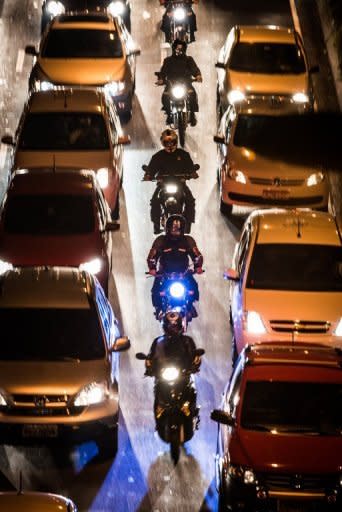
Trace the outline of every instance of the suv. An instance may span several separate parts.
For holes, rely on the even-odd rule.
[[[239,25],[231,29],[224,44],[219,53],[218,61],[215,65],[217,69],[217,105],[222,114],[229,104],[240,103],[250,99],[257,104],[272,104],[276,103],[282,106],[291,106],[299,111],[306,111],[313,107],[313,96],[311,80],[311,74],[318,71],[318,66],[309,68],[307,59],[301,39],[298,33],[291,28],[272,26],[257,26]]]
[[[103,87],[108,94],[115,103],[118,113],[130,119],[135,86],[136,57],[140,52],[121,19],[99,13],[86,13],[65,14],[58,16],[52,21],[42,37],[39,50],[30,45],[25,48],[26,53],[35,56],[35,62],[29,78],[29,87],[30,91],[44,90],[62,87]]]
[[[112,242],[111,231],[117,229],[117,224],[111,222],[110,211],[93,171],[83,171],[48,169],[18,170],[13,174],[0,211],[0,265],[23,266],[50,265],[79,267],[97,275],[106,295],[108,295],[108,285],[112,264]]]
[[[317,345],[284,343],[273,343],[244,348],[223,395],[221,409],[212,411],[211,418],[219,423],[216,465],[216,480],[219,493],[220,510],[267,511],[303,510],[303,501],[306,510],[317,511],[316,505],[323,504],[325,510],[340,511],[342,506],[342,469],[341,464],[342,440],[342,350]]]
[[[0,277],[1,294],[0,299],[0,320],[2,328],[2,341],[0,351],[0,430],[3,434],[16,434],[21,438],[54,438],[65,435],[80,441],[90,437],[98,442],[100,450],[104,446],[115,451],[119,405],[119,358],[117,351],[129,348],[129,339],[120,336],[117,319],[96,278],[84,271],[60,267],[31,267],[8,271]]]
[[[228,107],[220,122],[218,133],[214,136],[214,140],[218,145],[218,178],[220,190],[220,211],[227,216],[232,213],[233,205],[262,205],[267,206],[308,207],[327,210],[329,193],[328,179],[322,171],[309,166],[284,162],[264,157],[252,150],[256,143],[261,140],[261,133],[272,125],[275,115],[281,116],[290,112],[290,108],[278,110],[269,106],[246,104]]]
[[[233,361],[245,345],[270,341],[310,341],[310,343],[323,343],[342,347],[342,242],[335,218],[328,213],[300,209],[296,210],[273,209],[269,210],[257,210],[251,213],[244,224],[240,239],[235,248],[232,266],[224,275],[230,280],[230,318],[233,335]]]
[[[17,128],[15,138],[11,135],[2,136],[2,142],[15,147],[12,157],[12,170],[40,167],[63,167],[79,169],[91,169],[95,171],[107,201],[111,210],[113,219],[119,219],[119,190],[121,186],[123,177],[123,151],[122,144],[130,144],[130,138],[123,135],[121,124],[115,109],[104,93],[93,90],[67,90],[39,92],[31,94],[25,106]]]

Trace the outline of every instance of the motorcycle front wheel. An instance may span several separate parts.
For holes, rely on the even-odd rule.
[[[178,130],[179,140],[181,147],[184,147],[185,143],[186,120],[186,114],[185,114],[182,112],[178,112]]]

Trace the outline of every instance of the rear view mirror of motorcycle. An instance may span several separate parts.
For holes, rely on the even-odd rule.
[[[137,352],[139,353],[136,353],[135,357],[137,358],[135,359],[141,360],[145,360],[147,359],[147,355],[141,352]]]
[[[205,354],[205,350],[202,348],[197,348],[195,351],[195,356],[201,357],[202,356]]]
[[[198,164],[194,164],[193,169],[195,171],[199,170],[200,169],[200,165]]]

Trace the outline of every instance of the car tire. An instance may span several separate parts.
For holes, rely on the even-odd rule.
[[[220,198],[220,211],[224,216],[228,216],[232,214],[233,205],[224,203],[222,200],[222,198]]]

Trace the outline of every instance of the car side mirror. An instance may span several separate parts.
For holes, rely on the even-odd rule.
[[[8,145],[15,146],[15,143],[12,135],[5,135],[1,138],[1,142],[4,144]]]
[[[135,357],[137,358],[135,359],[141,360],[145,360],[147,359],[147,355],[141,352],[137,352],[139,353],[136,353]]]
[[[28,55],[37,56],[39,53],[35,47],[36,46],[31,45],[27,45],[25,48],[25,53]]]
[[[216,409],[214,409],[211,413],[210,418],[214,421],[218,423],[230,426],[235,426],[235,420],[229,414],[222,410]]]
[[[216,68],[225,69],[226,69],[226,67],[224,63],[220,62],[216,62],[215,65]]]
[[[195,356],[201,357],[202,356],[205,354],[205,350],[202,348],[197,348],[199,349],[195,349]]]
[[[215,143],[219,144],[223,144],[225,143],[225,139],[224,136],[220,135],[216,134],[218,135],[214,135],[213,139]]]
[[[123,135],[118,137],[118,144],[126,145],[131,143],[131,139],[129,135]]]
[[[112,352],[117,352],[124,351],[129,349],[131,344],[129,339],[127,336],[117,337],[114,343],[112,348]]]
[[[229,280],[235,281],[239,281],[240,280],[240,276],[237,270],[233,269],[234,268],[230,268],[226,270],[225,270],[223,275],[224,279]]]
[[[141,50],[137,48],[138,49],[133,49],[128,52],[127,55],[128,56],[137,56],[141,54]]]
[[[319,65],[316,65],[309,68],[309,73],[312,74],[318,73],[320,70]]]
[[[120,229],[120,224],[116,221],[111,221],[107,222],[105,227],[105,231],[116,231]]]

